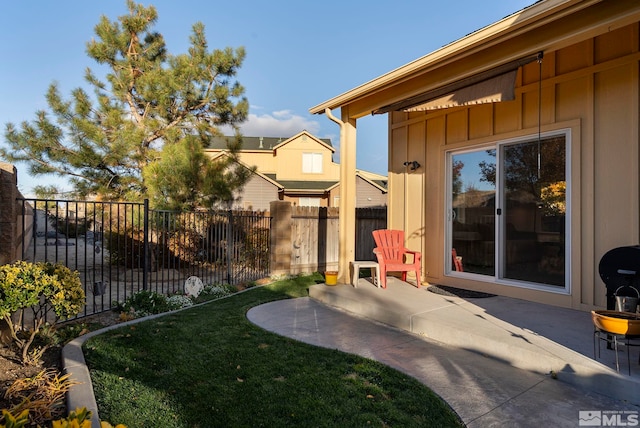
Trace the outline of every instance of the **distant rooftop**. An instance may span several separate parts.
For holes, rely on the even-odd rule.
[[[287,140],[291,137],[254,137],[242,136],[242,150],[263,150],[267,151],[271,150],[278,145]],[[234,141],[234,136],[225,136],[223,137],[214,137],[207,148],[223,150],[227,148],[227,141]],[[332,147],[331,139],[318,139],[321,141],[331,147]]]

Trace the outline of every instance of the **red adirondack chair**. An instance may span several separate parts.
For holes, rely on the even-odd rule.
[[[377,258],[380,268],[380,280],[382,288],[386,288],[386,280],[387,272],[402,272],[402,280],[406,281],[407,274],[408,270],[416,273],[416,286],[420,289],[421,253],[407,249],[404,244],[404,231],[383,229],[373,231],[373,236],[376,246],[373,251]]]
[[[463,268],[462,257],[458,256],[455,248],[453,248],[452,251],[452,266],[453,270],[461,272],[465,270]]]

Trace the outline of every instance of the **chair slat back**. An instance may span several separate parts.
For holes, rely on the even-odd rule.
[[[405,251],[404,240],[404,231],[400,230],[393,230],[383,229],[379,230],[373,231],[374,240],[378,249],[382,251],[384,258],[388,260],[402,260]]]

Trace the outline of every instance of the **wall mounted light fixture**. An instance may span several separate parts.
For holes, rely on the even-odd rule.
[[[417,169],[421,166],[417,161],[407,161],[403,163],[404,167],[409,166],[411,171],[415,171]]]

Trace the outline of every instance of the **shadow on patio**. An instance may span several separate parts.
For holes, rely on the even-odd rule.
[[[378,289],[366,279],[360,278],[357,289],[349,285],[327,286],[321,283],[310,288],[310,297],[325,304],[440,342],[449,346],[474,352],[503,362],[511,366],[542,374],[554,373],[558,379],[580,388],[638,404],[640,400],[640,365],[638,361],[638,347],[631,347],[630,365],[631,375],[627,374],[628,366],[626,348],[620,347],[620,373],[615,371],[615,353],[602,344],[599,360],[594,360],[593,326],[590,313],[540,304],[499,296],[484,298],[462,298],[430,293],[425,286],[419,289],[390,276],[387,289]]]

